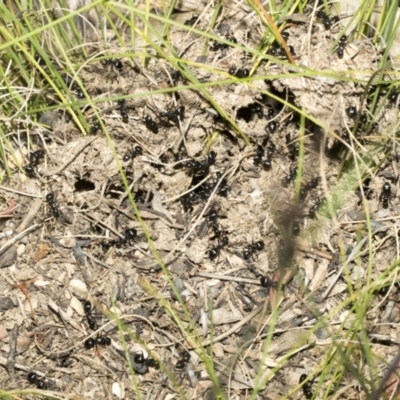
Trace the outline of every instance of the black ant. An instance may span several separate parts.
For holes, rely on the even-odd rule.
[[[326,204],[326,199],[324,198],[320,198],[310,207],[308,216],[310,217],[308,218],[314,219],[317,211],[320,206]]]
[[[339,59],[342,59],[344,54],[344,50],[346,45],[347,40],[347,36],[345,35],[344,35],[340,38],[337,50],[337,54]]]
[[[24,168],[27,174],[29,175],[33,175],[35,167],[39,164],[41,157],[42,159],[44,155],[44,151],[41,149],[30,153],[29,162]]]
[[[178,363],[175,364],[175,368],[180,370],[184,368],[187,363],[189,362],[190,358],[190,353],[186,351],[182,354],[182,358],[176,362]]]
[[[185,166],[189,169],[189,173],[194,176],[195,182],[192,182],[192,185],[197,183],[197,181],[201,180],[207,175],[209,171],[209,167],[215,163],[216,158],[217,154],[216,155],[215,151],[210,151],[210,152],[204,160],[200,161],[194,160],[190,160],[185,163]]]
[[[293,141],[290,134],[286,134],[285,138],[287,147],[289,152],[289,158],[294,162],[299,153],[299,145],[298,141]]]
[[[243,257],[245,260],[249,260],[256,252],[261,251],[264,249],[264,242],[262,241],[258,241],[244,248],[243,253]]]
[[[230,47],[232,47],[228,44],[216,41],[213,41],[212,45],[210,46],[210,50],[214,52],[221,50],[224,50]],[[227,40],[230,40],[231,42],[236,44],[237,43],[237,39],[235,37],[231,36],[232,37],[227,37]]]
[[[266,132],[273,133],[275,132],[278,126],[278,124],[275,120],[271,121],[266,125],[265,130]]]
[[[214,52],[221,50],[223,50],[229,48],[229,45],[221,42],[213,41],[212,45],[210,46],[210,50]]]
[[[323,11],[320,10],[316,12],[316,16],[320,19],[321,19],[326,30],[329,30],[331,27],[331,21],[328,15],[323,12]]]
[[[124,155],[123,160],[125,162],[131,160],[129,159],[133,159],[138,156],[143,154],[143,151],[141,147],[139,146],[135,146],[134,148],[129,151]]]
[[[167,120],[172,122],[178,125],[179,121],[182,121],[184,117],[185,108],[186,107],[182,106],[177,107],[177,108],[169,110],[160,114],[160,117],[165,118],[167,118]]]
[[[318,186],[319,182],[319,177],[316,177],[312,179],[306,184],[302,187],[300,189],[300,200],[305,200],[305,197],[306,199],[308,193],[313,189],[314,189]]]
[[[313,395],[311,387],[311,382],[305,382],[307,379],[307,375],[306,374],[302,374],[299,379],[299,384],[302,384],[304,381],[305,383],[303,385],[302,387],[303,393],[306,398],[307,399],[311,399]]]
[[[37,374],[38,373],[32,372],[30,372],[27,376],[27,380],[32,384],[36,385],[37,388],[43,390],[47,390],[48,388],[48,386],[44,379],[40,379]]]
[[[260,285],[264,288],[276,288],[279,286],[279,282],[277,281],[271,281],[268,277],[264,276],[263,275],[260,279]],[[283,283],[282,286],[283,288]]]
[[[102,61],[103,65],[110,65],[114,67],[119,70],[122,69],[123,65],[122,61],[118,59],[112,58],[110,59],[105,59]]]
[[[227,236],[223,236],[218,243],[217,246],[211,248],[211,249],[209,252],[209,256],[210,260],[214,260],[219,254],[221,249],[225,247],[229,242],[228,238]]]
[[[46,201],[49,205],[52,211],[52,213],[55,218],[59,218],[61,214],[61,213],[54,199],[54,194],[52,193],[48,193],[46,196]]]
[[[222,232],[219,227],[218,220],[218,214],[216,210],[215,209],[211,209],[209,212],[208,217],[211,227],[213,230],[214,234],[214,238],[219,238]]]
[[[187,20],[184,21],[184,25],[187,26],[193,26],[197,21],[199,17],[197,14],[194,14],[191,19]]]
[[[223,178],[219,186],[217,194],[218,193],[220,196],[225,197],[226,197],[229,189],[225,178]],[[221,179],[222,175],[222,173],[218,171],[216,174],[216,180],[215,185]]]
[[[381,192],[379,200],[382,202],[383,208],[387,209],[389,206],[389,201],[392,194],[391,187],[390,183],[386,182],[383,186]]]
[[[357,112],[357,108],[354,106],[349,106],[345,111],[349,118],[354,119],[356,118]]]
[[[290,184],[290,182],[294,181],[297,175],[298,171],[296,166],[291,168],[289,173],[283,178],[282,183],[283,186],[286,187]]]
[[[132,228],[126,230],[121,234],[122,236],[115,243],[117,248],[119,248],[123,245],[127,243],[128,241],[132,240],[137,237],[137,233],[136,229]]]
[[[149,115],[148,114],[145,118],[145,124],[146,128],[150,130],[152,133],[157,134],[159,131],[159,125],[157,122],[153,121],[152,117]]]
[[[236,77],[240,79],[240,78],[244,78],[248,77],[250,72],[249,71],[247,68],[236,68],[235,66],[231,66],[229,69],[228,73],[231,75]]]
[[[99,336],[96,338],[90,338],[86,339],[84,343],[84,347],[87,349],[91,349],[95,347],[97,345],[103,347],[105,347],[111,345],[111,339],[107,336]]]
[[[122,117],[122,121],[125,123],[128,123],[129,121],[129,117],[126,105],[126,103],[125,99],[122,99],[118,100],[119,109]]]
[[[264,117],[263,110],[261,105],[257,103],[254,103],[252,106],[252,108],[253,112],[257,114],[258,118],[261,119]]]
[[[256,153],[253,159],[254,165],[258,165],[261,164],[263,156],[264,156],[264,150],[263,146],[259,145],[257,145]]]
[[[97,118],[93,123],[93,124],[90,129],[90,133],[92,134],[96,134],[101,128],[101,125],[99,120]],[[104,125],[104,121],[102,119],[102,121]]]
[[[85,301],[84,304],[84,310],[88,324],[91,330],[97,330],[97,323],[95,318],[92,314],[92,303],[91,305],[90,301]],[[85,343],[85,348],[86,346],[86,341]]]
[[[388,100],[390,103],[395,104],[397,101],[398,96],[399,98],[399,93],[395,92],[390,92],[388,96]]]
[[[134,363],[147,366],[147,367],[158,368],[159,366],[158,361],[153,358],[147,357],[149,358],[144,358],[143,352],[140,353],[135,355],[133,358]]]

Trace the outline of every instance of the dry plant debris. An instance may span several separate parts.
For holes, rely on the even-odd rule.
[[[52,128],[30,132],[34,145],[15,149],[26,170],[17,172],[2,187],[0,260],[2,271],[0,306],[0,364],[8,370],[0,379],[1,388],[36,387],[85,398],[135,398],[126,358],[138,375],[138,386],[151,399],[178,392],[173,379],[195,398],[211,398],[212,383],[192,339],[183,336],[173,317],[177,313],[189,329],[188,319],[148,243],[140,221],[134,213],[119,172],[121,165],[148,234],[163,260],[205,346],[212,345],[218,377],[236,399],[252,388],[260,361],[268,384],[259,395],[278,400],[319,366],[321,347],[328,346],[343,321],[348,327],[354,315],[336,304],[347,301],[350,306],[367,275],[366,242],[357,241],[357,230],[368,234],[362,200],[367,202],[373,228],[374,265],[371,280],[398,259],[397,183],[380,192],[385,183],[397,182],[397,150],[361,189],[349,192],[339,209],[327,219],[319,211],[336,187],[343,148],[361,139],[364,127],[372,123],[375,136],[389,131],[397,114],[398,97],[381,100],[388,103],[374,121],[362,96],[368,89],[365,84],[331,78],[331,71],[341,71],[359,82],[368,79],[381,57],[369,41],[353,42],[340,38],[341,22],[327,29],[318,17],[312,24],[290,22],[284,32],[297,66],[261,61],[253,76],[269,75],[270,79],[258,79],[249,84],[212,85],[207,90],[247,135],[252,145],[246,147],[196,89],[142,97],[135,94],[186,84],[183,78],[165,62],[150,57],[145,70],[112,52],[113,64],[94,61],[82,69],[80,79],[92,100],[104,99],[97,110],[103,120],[101,125],[90,107],[82,108],[91,125],[91,136],[82,137],[73,122],[61,111],[40,117]],[[217,82],[226,76],[248,77],[251,57],[238,49],[213,43],[203,55],[204,38],[173,28],[170,39],[176,49],[185,49],[182,57],[197,64],[190,70],[200,82]],[[396,327],[400,319],[398,284],[387,282],[374,297],[365,319],[368,334],[375,340],[374,352],[386,360],[396,353],[400,340]],[[255,48],[260,41],[264,27],[251,27],[252,22],[242,10],[227,10],[217,30],[222,37]],[[298,168],[300,114],[275,100],[282,97],[324,126],[307,121],[304,136],[304,159],[301,189],[296,198],[295,184]],[[266,357],[261,346],[271,323],[268,305],[277,302],[278,281],[285,281],[276,328]],[[301,68],[317,70],[322,73],[309,77],[280,78]],[[117,315],[136,339],[125,335],[126,349],[113,316]],[[276,375],[273,370],[293,348],[297,350]],[[210,26],[211,10],[198,21],[198,30]],[[314,385],[308,381],[295,397],[309,396]],[[329,317],[327,326],[312,329],[322,315]],[[357,398],[357,385],[349,381],[351,389],[345,398]],[[280,48],[272,45],[270,55],[282,57]],[[104,136],[102,124],[108,129],[111,142]],[[360,129],[352,132],[357,116]],[[353,296],[349,295],[348,282],[353,284]],[[114,103],[107,98],[126,96]],[[345,265],[347,280],[342,278]]]

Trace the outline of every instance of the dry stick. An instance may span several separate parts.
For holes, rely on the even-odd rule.
[[[38,212],[43,202],[42,198],[39,198],[34,201],[30,206],[28,214],[26,216],[17,228],[15,232],[20,233],[26,229],[37,215]]]
[[[332,255],[327,252],[312,248],[304,245],[298,244],[297,243],[297,247],[300,251],[318,256],[325,259],[332,260]]]
[[[331,284],[326,290],[320,299],[321,302],[327,298],[330,292],[333,288],[342,274],[344,270],[348,265],[357,255],[361,248],[369,238],[369,235],[368,235],[360,241],[360,242],[353,250],[344,264],[338,272]],[[375,234],[381,231],[383,231],[387,230],[387,227],[382,227],[371,233]]]
[[[90,139],[83,143],[68,160],[57,169],[48,172],[43,174],[44,178],[52,175],[56,175],[58,174],[66,168],[69,164],[73,162],[76,157],[90,144],[99,138],[97,137]]]
[[[19,234],[11,239],[0,248],[0,255],[4,253],[7,249],[17,242],[17,241],[25,236],[30,232],[36,229],[41,226],[41,224],[38,224],[31,226],[24,231]]]
[[[400,347],[396,356],[391,363],[388,368],[380,383],[379,387],[371,394],[370,400],[378,400],[382,397],[380,396],[383,391],[386,384],[390,378],[393,372],[398,368],[398,364],[400,363]]]
[[[212,343],[216,343],[221,341],[237,331],[244,325],[248,323],[250,321],[260,312],[268,306],[264,303],[258,306],[251,311],[245,318],[232,327],[232,328],[220,335],[211,339],[208,339],[202,342],[202,346],[205,347],[211,344]]]
[[[3,186],[0,185],[0,190],[8,191],[9,192],[19,194],[23,196],[31,197],[36,198],[42,198],[42,196],[40,195],[36,195],[24,192],[19,191]]]
[[[9,348],[10,350],[8,355],[6,367],[10,376],[10,379],[13,384],[15,381],[15,363],[16,349],[18,332],[18,328],[17,324],[15,324],[13,329],[9,332],[8,338],[9,342]]]
[[[287,55],[290,62],[290,63],[295,64],[295,61],[288,47],[279,30],[275,24],[271,17],[260,2],[259,0],[254,0],[255,3],[263,14],[269,24],[271,29],[279,39],[279,40]]]
[[[260,285],[260,280],[251,279],[239,277],[235,277],[227,275],[215,274],[202,272],[198,272],[196,275],[200,277],[223,280],[232,281],[236,282],[243,283],[255,284]]]

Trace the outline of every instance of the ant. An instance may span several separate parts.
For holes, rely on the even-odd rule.
[[[325,28],[325,30],[329,30],[331,27],[331,23],[332,23],[328,15],[323,12],[323,11],[320,10],[316,12],[316,16],[320,19],[321,19]]]
[[[121,233],[122,237],[119,238],[115,243],[117,248],[119,248],[123,245],[127,243],[128,241],[133,240],[136,236],[137,238],[137,233],[136,229],[132,228],[130,228]]]
[[[196,181],[192,182],[192,185],[197,183],[195,182],[201,180],[207,175],[209,171],[209,167],[215,163],[216,157],[217,155],[215,151],[210,151],[210,152],[207,156],[203,161],[191,160],[185,163],[185,166],[190,169],[190,174],[192,174],[193,175]]]
[[[122,117],[122,121],[125,123],[128,123],[129,121],[129,117],[126,105],[126,103],[125,99],[122,99],[118,100],[119,109]]]
[[[337,50],[337,54],[339,59],[342,59],[344,54],[344,50],[346,45],[347,40],[347,36],[345,35],[344,35],[340,38]]]
[[[232,46],[228,45],[230,44],[221,43],[223,42],[213,41],[212,45],[210,46],[210,50],[214,52],[221,50],[224,50]],[[237,39],[235,37],[231,36],[232,37],[226,37],[226,39],[231,41],[231,42],[236,44],[237,43]]]
[[[300,200],[304,200],[309,192],[317,187],[319,183],[319,177],[316,177],[312,179],[306,184],[304,186],[300,188]]]
[[[263,156],[264,156],[264,150],[263,146],[259,145],[257,145],[256,153],[253,159],[254,165],[258,165],[261,164]]]
[[[257,103],[254,103],[251,108],[252,108],[253,112],[257,114],[258,118],[261,119],[264,117],[263,110],[261,105]]]
[[[59,218],[61,214],[61,213],[54,199],[54,194],[52,193],[48,193],[46,196],[46,201],[49,205],[52,211],[52,213],[55,218]]]
[[[229,242],[229,241],[227,236],[223,236],[216,246],[211,248],[211,249],[209,252],[209,256],[210,260],[214,260],[219,254],[221,249],[226,246]]]
[[[178,363],[175,364],[175,368],[180,370],[181,368],[182,370],[189,361],[190,359],[190,353],[186,351],[182,354],[182,358],[176,362]]]
[[[31,372],[27,375],[27,379],[31,384],[35,384],[38,389],[47,390],[48,388],[48,386],[44,379],[40,379],[37,374],[38,373],[32,372]]]
[[[326,204],[326,198],[320,198],[310,207],[308,216],[310,217],[308,218],[314,219],[316,215],[316,212],[320,206]]]
[[[208,215],[208,218],[210,222],[210,224],[214,232],[214,237],[216,238],[220,236],[222,231],[219,229],[219,225],[217,221],[218,217],[218,214],[216,210],[215,209],[211,209]]]
[[[288,132],[285,137],[286,143],[289,153],[289,158],[293,161],[295,161],[299,153],[299,145],[298,141],[293,141],[290,134]]]
[[[258,241],[244,248],[243,253],[243,257],[245,260],[249,260],[257,251],[262,251],[264,248],[264,242],[262,241]]]
[[[101,128],[101,126],[100,121],[96,119],[93,123],[93,124],[90,129],[90,133],[92,134],[96,134]],[[104,121],[102,119],[102,121],[104,125]]]
[[[141,147],[139,146],[135,146],[135,148],[129,151],[124,155],[123,160],[125,162],[131,160],[129,159],[133,159],[138,156],[143,154],[143,151]]]
[[[24,168],[25,172],[29,175],[33,175],[35,167],[39,164],[41,157],[42,159],[44,155],[44,151],[41,149],[31,153],[29,158],[29,162]]]
[[[197,14],[194,14],[191,19],[187,20],[184,21],[184,25],[187,26],[193,26],[197,21],[199,17]]]
[[[249,71],[247,68],[236,68],[235,66],[231,66],[229,69],[228,73],[231,75],[236,77],[240,79],[240,78],[244,78],[248,77],[250,72]]]
[[[303,393],[306,398],[307,399],[311,399],[313,395],[311,387],[311,382],[306,382],[302,387]],[[307,381],[307,376],[306,374],[302,374],[299,379],[299,384],[302,384],[306,379]]]
[[[110,59],[104,59],[103,62],[104,65],[111,65],[115,67],[115,68],[119,70],[122,69],[123,65],[122,61],[118,59],[112,58]]]
[[[273,133],[275,132],[278,126],[278,123],[275,121],[271,121],[266,125],[265,130],[266,132]]]
[[[226,178],[223,178],[220,184],[217,192],[220,196],[225,197],[227,196],[228,190],[229,189],[227,183]],[[220,179],[221,179],[222,175],[222,173],[218,171],[216,174],[216,179],[215,186]]]
[[[150,130],[152,133],[157,134],[159,131],[159,125],[157,122],[153,121],[152,117],[149,115],[148,114],[145,118],[145,124],[146,128]]]
[[[355,119],[357,114],[357,108],[354,106],[350,106],[345,110],[347,115],[352,119]]]
[[[149,358],[144,358],[143,352],[137,354],[133,357],[133,361],[137,364],[143,364],[149,367],[158,368],[158,361],[153,358],[147,357]]]
[[[271,281],[268,277],[264,276],[263,275],[260,279],[260,285],[265,288],[276,288],[279,286],[279,282],[277,281]],[[283,285],[282,283],[282,287],[283,289]]]
[[[95,318],[92,314],[92,303],[91,305],[90,301],[85,301],[84,304],[84,310],[88,324],[91,330],[97,330],[97,323]],[[86,346],[86,341],[85,343],[85,348]],[[89,337],[88,341],[90,339]]]
[[[288,186],[290,182],[294,181],[295,177],[296,178],[298,171],[296,166],[291,168],[289,173],[283,178],[282,183],[283,186],[286,187]]]
[[[387,182],[383,185],[379,200],[382,202],[383,208],[387,209],[389,206],[389,201],[392,194],[391,187],[390,183]]]
[[[169,111],[160,114],[160,116],[166,118],[176,124],[178,124],[178,122],[183,120],[184,116],[185,108],[184,106],[180,106],[175,109],[167,110]]]
[[[105,347],[111,345],[111,339],[107,336],[99,336],[96,338],[90,338],[86,339],[84,343],[84,347],[87,349],[91,349],[95,347],[97,345],[103,347]]]

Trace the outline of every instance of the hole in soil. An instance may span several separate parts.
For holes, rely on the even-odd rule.
[[[253,108],[253,104],[250,104],[250,105],[242,107],[239,108],[237,112],[237,119],[242,119],[246,122],[248,123],[251,120],[254,113]]]
[[[76,181],[74,187],[75,185],[75,190],[78,192],[90,191],[95,189],[95,187],[94,183],[88,180],[84,179],[80,179]]]

